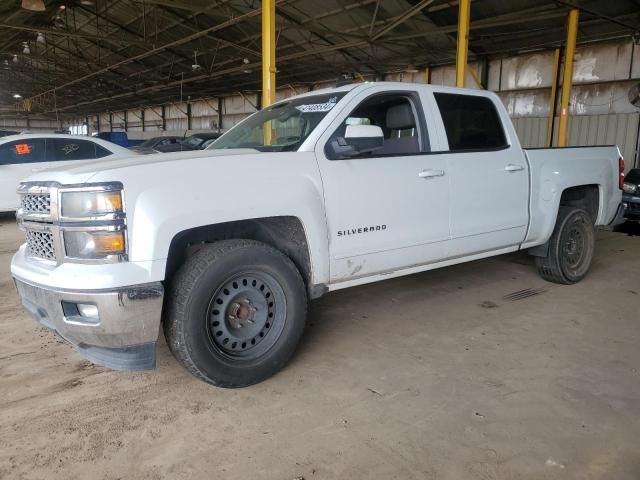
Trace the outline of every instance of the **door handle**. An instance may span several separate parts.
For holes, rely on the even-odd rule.
[[[512,164],[508,164],[504,169],[509,172],[514,172],[524,170],[524,166]]]
[[[434,170],[428,169],[422,171],[418,173],[418,176],[422,178],[429,178],[440,177],[445,175],[445,171],[441,170]]]

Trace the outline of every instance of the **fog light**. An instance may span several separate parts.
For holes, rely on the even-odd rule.
[[[98,306],[91,304],[82,304],[78,303],[77,306],[79,314],[83,317],[89,318],[97,320],[99,319]]]

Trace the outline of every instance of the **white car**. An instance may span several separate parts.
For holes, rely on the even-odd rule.
[[[0,212],[15,211],[19,204],[19,198],[16,192],[21,180],[37,172],[48,168],[70,166],[74,163],[80,161],[108,158],[116,156],[132,155],[131,151],[113,143],[96,138],[56,134],[23,134],[7,136],[0,138]]]
[[[102,161],[35,174],[21,184],[22,207],[16,215],[27,240],[12,259],[11,271],[27,312],[76,346],[85,358],[114,369],[153,368],[161,320],[167,342],[174,355],[193,375],[214,385],[234,388],[260,382],[281,369],[292,355],[305,327],[308,300],[339,289],[520,250],[534,254],[540,275],[548,281],[565,284],[577,283],[587,274],[594,254],[594,228],[620,219],[624,164],[617,146],[523,150],[504,106],[495,93],[418,84],[364,83],[317,91],[283,100],[245,119],[205,150]],[[402,319],[389,317],[389,328]]]

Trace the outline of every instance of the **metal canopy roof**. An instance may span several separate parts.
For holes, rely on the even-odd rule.
[[[260,89],[261,1],[249,0],[45,0],[46,9],[42,13],[21,8],[20,0],[0,3],[0,110],[15,110],[14,92],[22,95],[32,112],[79,115],[185,99]],[[346,74],[381,76],[385,73],[454,62],[455,56],[458,2],[445,0],[278,0],[277,5],[277,85],[309,83],[340,78]],[[579,42],[637,35],[640,29],[640,0],[581,0],[563,1],[533,0],[472,0],[469,61],[508,53],[558,46],[564,41],[567,10],[573,6],[581,8]]]

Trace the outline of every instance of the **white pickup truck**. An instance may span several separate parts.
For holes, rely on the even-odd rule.
[[[217,386],[240,387],[262,381],[282,368],[294,352],[305,327],[308,300],[339,289],[524,249],[535,255],[539,273],[548,281],[571,284],[584,278],[594,255],[594,227],[612,224],[620,214],[624,163],[616,146],[523,150],[503,105],[494,93],[417,84],[383,83],[358,84],[311,92],[286,99],[250,116],[204,151],[142,156],[86,163],[76,167],[39,172],[20,185],[21,207],[16,217],[27,238],[12,260],[11,270],[25,307],[38,321],[71,342],[88,360],[116,369],[152,369],[161,325],[172,353],[194,376]]]

